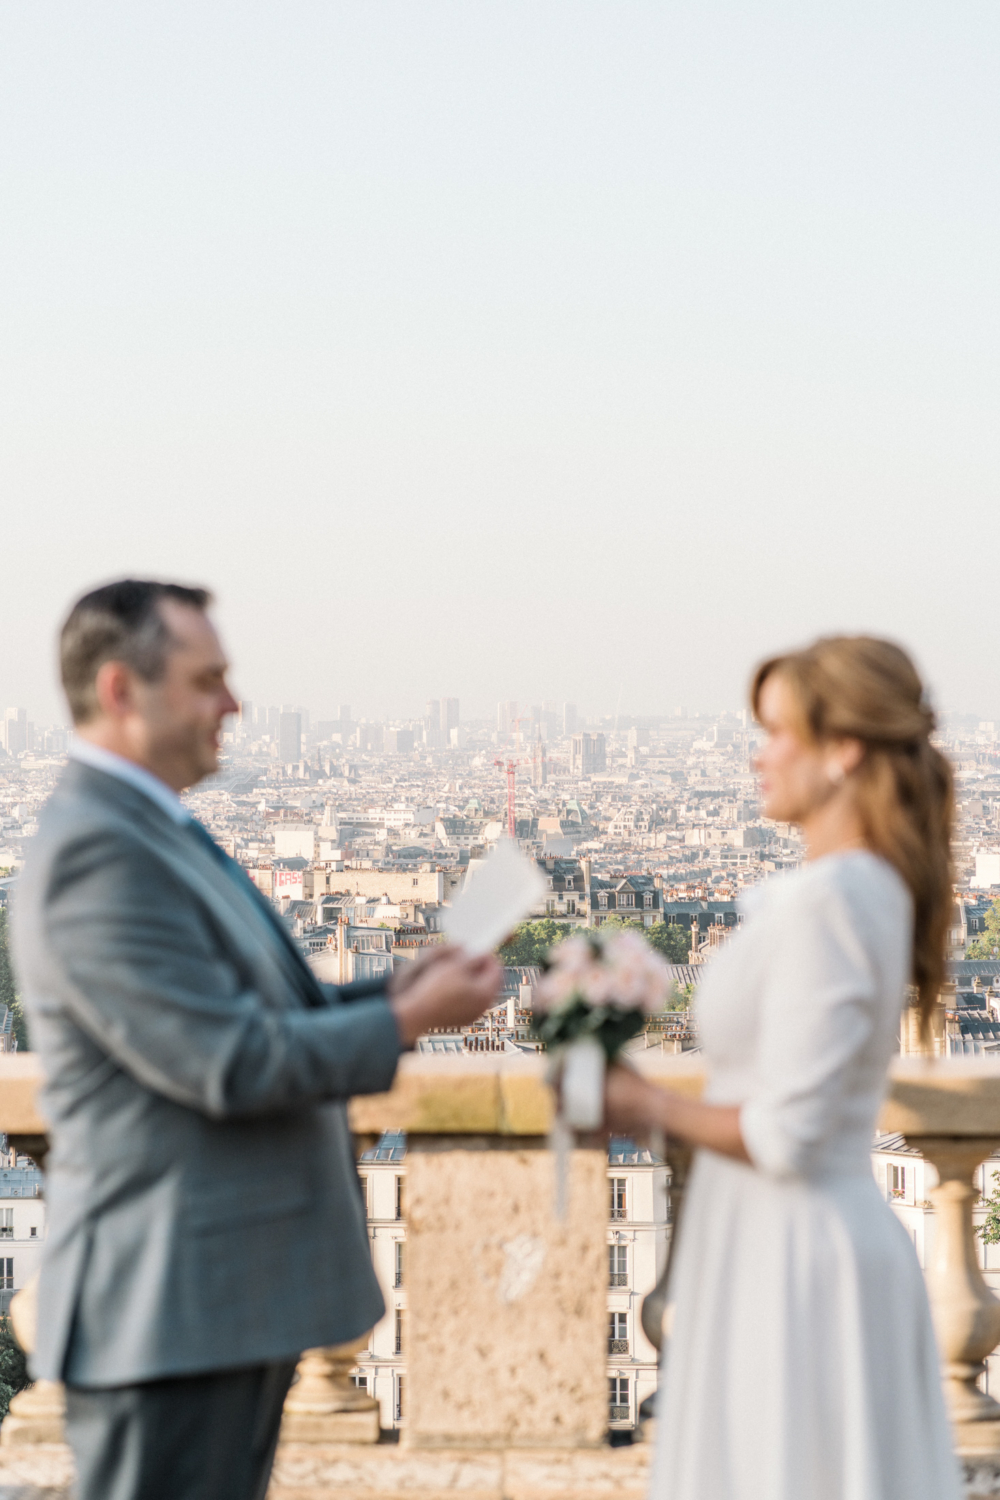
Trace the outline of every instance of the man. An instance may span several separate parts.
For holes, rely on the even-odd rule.
[[[67,1382],[67,1431],[78,1465],[80,1500],[263,1500],[284,1399],[301,1349],[345,1342],[370,1329],[385,1310],[372,1267],[346,1116],[347,1097],[390,1087],[399,1053],[429,1027],[468,1023],[496,998],[500,966],[443,948],[389,981],[336,989],[317,982],[267,900],[189,815],[177,794],[217,768],[220,725],[237,707],[226,682],[227,665],[202,589],[127,580],[91,592],[74,606],[61,633],[61,672],[77,732],[71,761],[42,816],[19,886],[14,919],[15,953],[34,1042],[44,1065],[51,1146],[48,1167],[49,1233],[42,1264],[33,1375]]]

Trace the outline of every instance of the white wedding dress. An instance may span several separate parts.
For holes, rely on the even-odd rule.
[[[703,1149],[696,1154],[681,1217],[669,1291],[674,1313],[660,1393],[651,1500],[960,1500],[959,1478],[941,1391],[938,1359],[922,1275],[912,1243],[876,1187],[868,1155],[897,1034],[910,953],[912,907],[905,885],[889,864],[862,850],[822,858],[754,890],[746,921],[708,968],[697,1001],[712,1103],[741,1105],[741,1127],[752,1167]]]

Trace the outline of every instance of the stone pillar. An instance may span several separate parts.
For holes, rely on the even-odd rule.
[[[1000,1304],[986,1285],[979,1266],[978,1247],[971,1214],[977,1193],[972,1180],[976,1169],[1000,1143],[1000,1137],[967,1138],[908,1135],[907,1139],[936,1167],[940,1184],[930,1192],[935,1209],[934,1245],[925,1276],[944,1370],[945,1392],[956,1433],[956,1446],[960,1452],[1000,1452],[1000,1404],[978,1388],[977,1379],[983,1372],[987,1355],[1000,1343]]]
[[[368,1334],[347,1344],[309,1350],[302,1355],[297,1368],[298,1379],[291,1387],[284,1403],[281,1436],[282,1442],[303,1443],[377,1443],[380,1435],[379,1403],[354,1384],[349,1372],[357,1362],[357,1355],[368,1346]]]
[[[407,1162],[407,1250],[408,1352],[403,1414],[405,1444],[422,1448],[584,1447],[601,1445],[607,1427],[606,1152],[595,1148],[571,1151],[566,1218],[555,1218],[555,1166],[543,1137],[410,1135]]]

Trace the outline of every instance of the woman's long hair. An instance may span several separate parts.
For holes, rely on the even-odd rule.
[[[954,807],[953,773],[948,760],[929,740],[936,723],[912,660],[899,646],[875,637],[824,637],[808,647],[771,658],[759,666],[752,681],[750,698],[756,715],[763,683],[775,672],[787,683],[800,709],[804,737],[819,742],[848,738],[861,740],[866,752],[853,775],[866,844],[895,867],[911,892],[914,905],[912,982],[916,989],[924,1039],[928,1037],[930,1018],[944,982],[946,937],[953,903],[951,841]]]

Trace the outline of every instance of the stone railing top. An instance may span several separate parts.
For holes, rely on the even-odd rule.
[[[403,1057],[391,1092],[357,1098],[351,1102],[351,1125],[359,1133],[378,1134],[387,1129],[427,1134],[536,1136],[548,1134],[552,1121],[552,1094],[545,1081],[546,1058],[483,1052],[460,1057],[411,1054]],[[891,1070],[889,1093],[879,1121],[881,1130],[912,1135],[982,1136],[1000,1134],[1000,1059],[970,1058],[929,1060],[896,1057]],[[43,1075],[36,1054],[0,1055],[0,1130],[10,1135],[39,1135],[47,1129],[36,1102]],[[644,1075],[693,1097],[704,1089],[704,1066],[699,1054],[666,1055],[652,1051],[633,1055],[631,1061]]]

